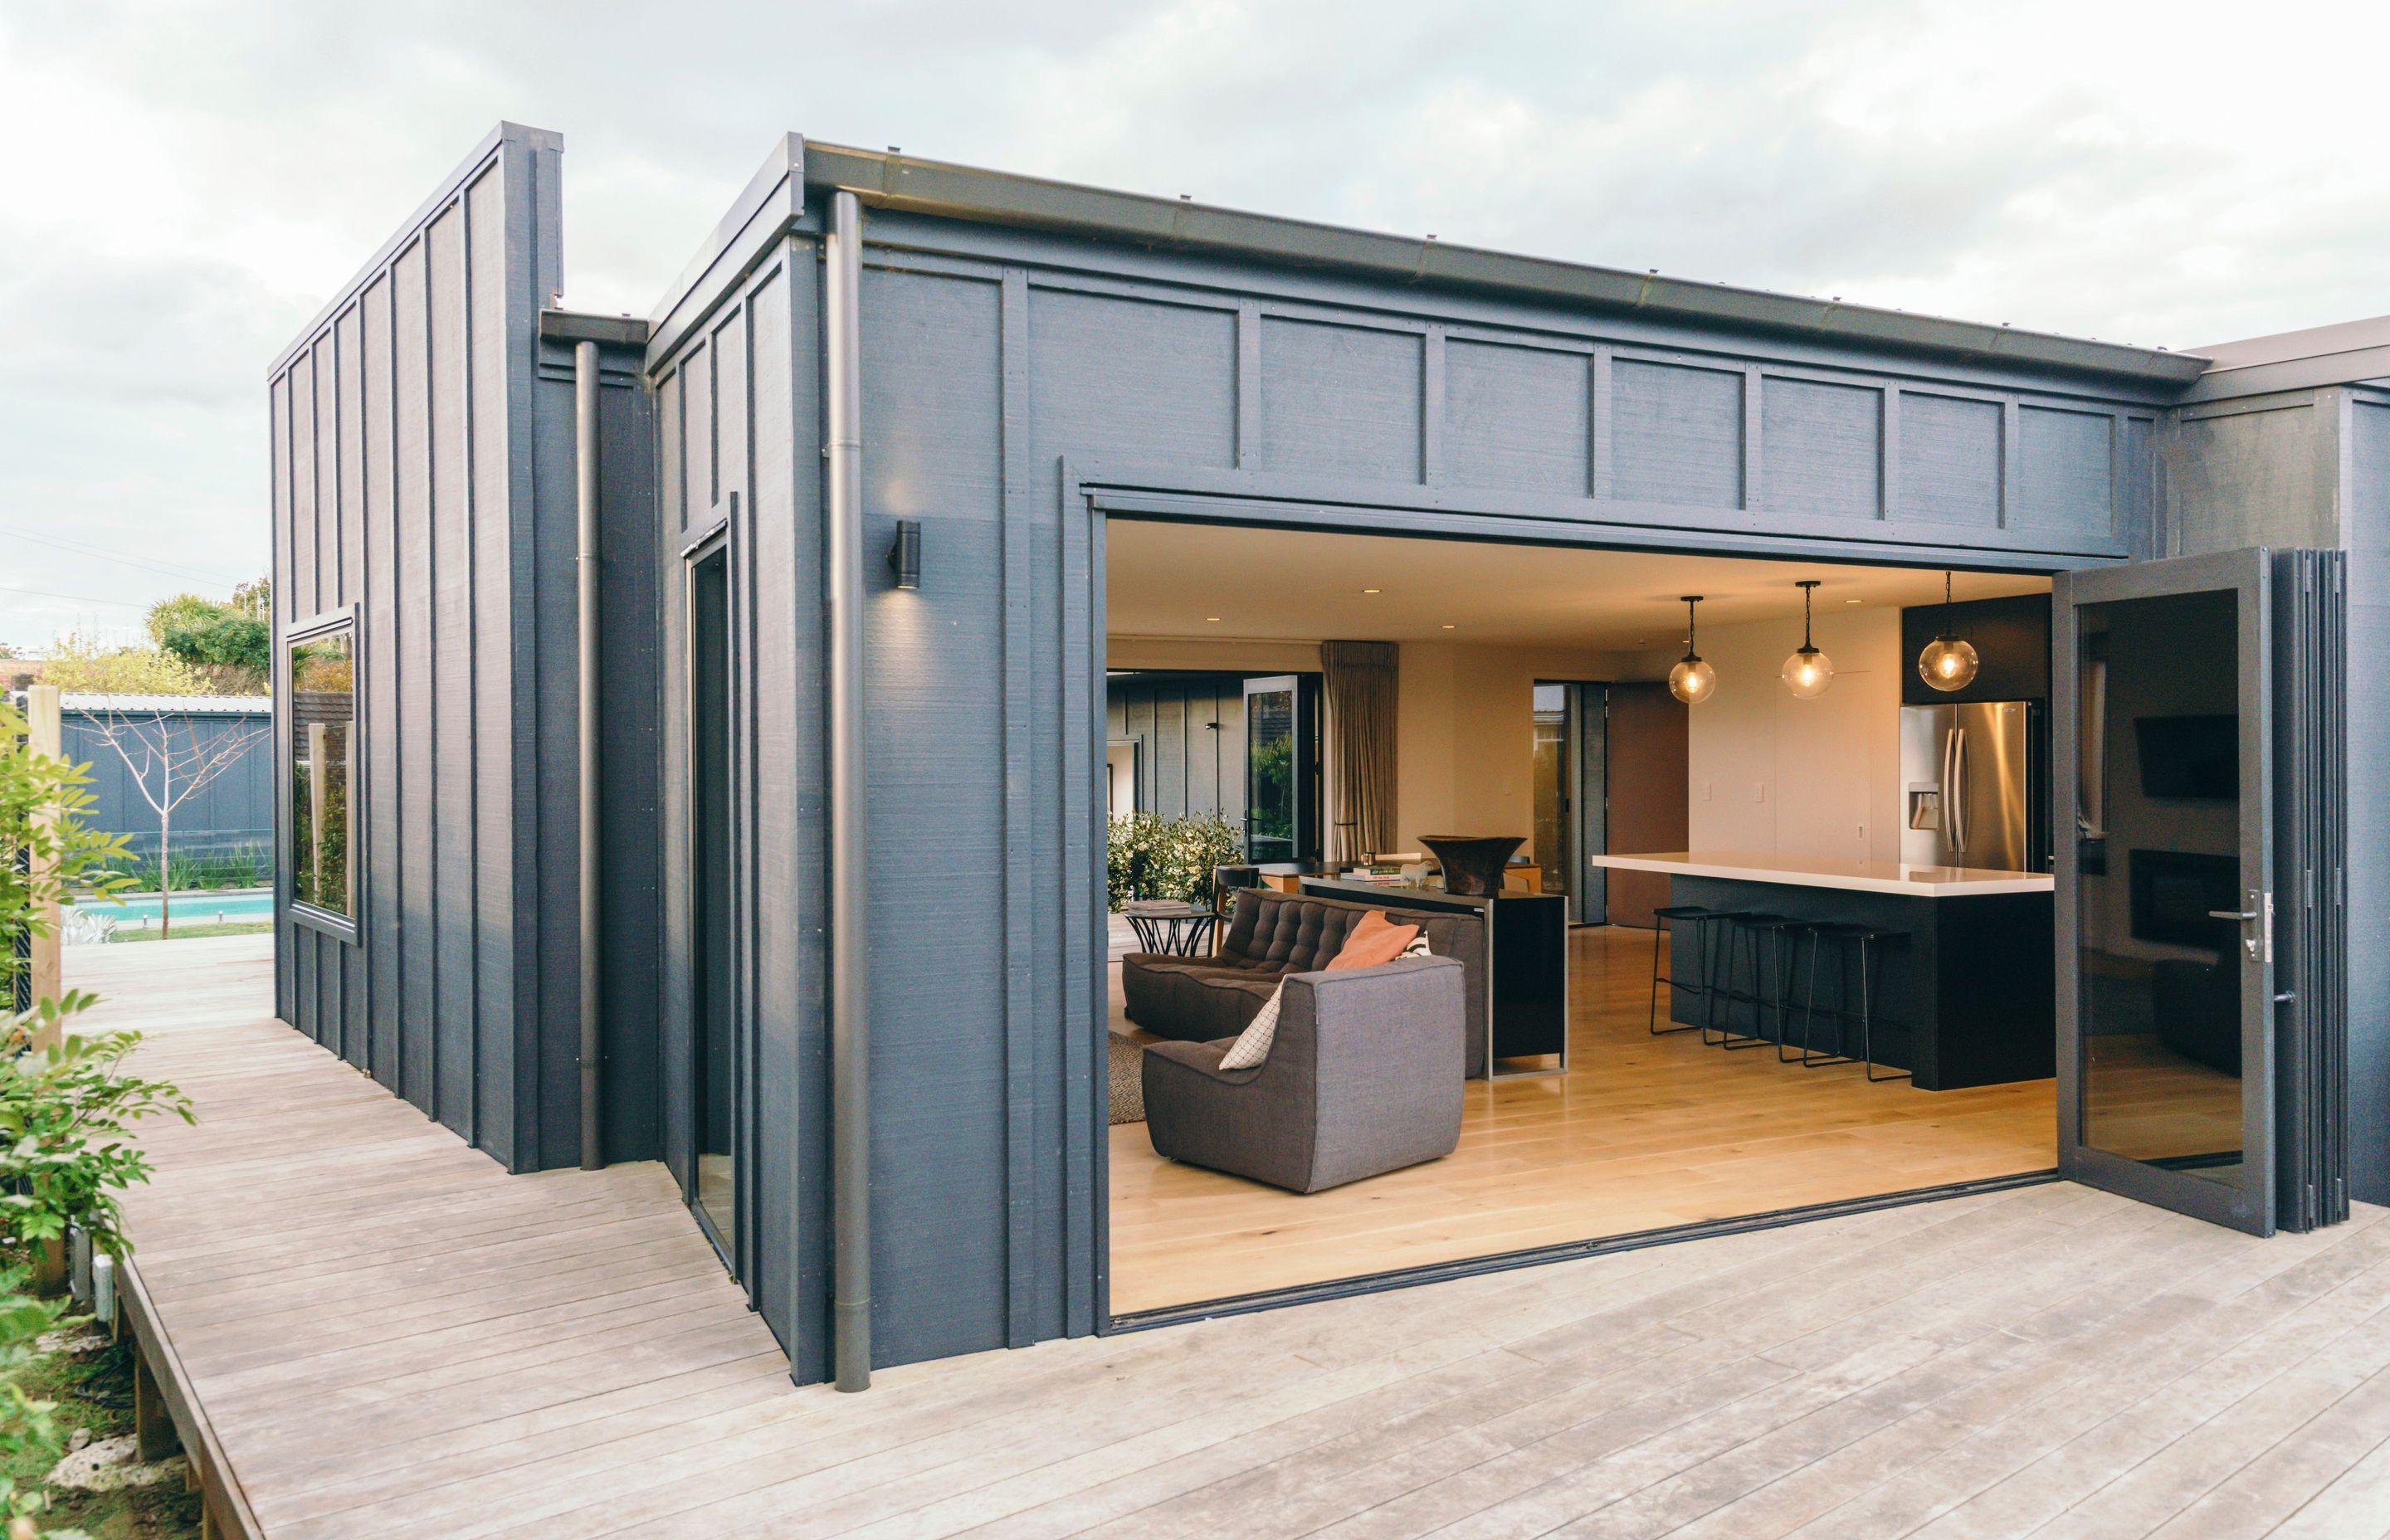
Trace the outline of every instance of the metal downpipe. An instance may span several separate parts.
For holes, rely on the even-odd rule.
[[[834,193],[825,249],[825,344],[827,369],[827,606],[829,610],[830,1111],[833,1261],[832,1361],[837,1390],[853,1392],[868,1388],[871,1371],[869,1072],[863,671],[862,447],[859,350],[860,205],[854,193]]]
[[[600,908],[601,884],[599,711],[601,546],[599,515],[599,356],[597,342],[582,340],[574,349],[576,451],[578,692],[578,902],[580,1146],[582,1169],[593,1170],[602,1166],[602,1046],[600,981]]]

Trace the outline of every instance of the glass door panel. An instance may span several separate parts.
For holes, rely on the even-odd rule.
[[[1311,675],[1283,675],[1245,679],[1246,859],[1257,863],[1314,860],[1320,854],[1318,679]]]
[[[2265,552],[2241,552],[2075,574],[2056,586],[2059,810],[2072,813],[2076,838],[2062,842],[2058,872],[2061,1166],[2078,1180],[2234,1226],[2268,1234],[2274,1226],[2272,1022],[2273,882],[2271,874],[2268,587]]]
[[[690,1199],[726,1257],[734,1256],[736,1068],[730,828],[732,762],[727,554],[718,548],[689,568],[688,642],[691,898],[694,1162]]]

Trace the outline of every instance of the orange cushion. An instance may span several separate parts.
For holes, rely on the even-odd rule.
[[[1382,911],[1370,911],[1361,918],[1336,956],[1326,965],[1327,971],[1372,967],[1388,963],[1397,958],[1419,932],[1419,926],[1393,924]]]

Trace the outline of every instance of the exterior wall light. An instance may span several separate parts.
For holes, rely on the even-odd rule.
[[[1668,687],[1675,697],[1689,705],[1698,704],[1711,698],[1715,694],[1715,675],[1713,666],[1700,657],[1695,647],[1695,609],[1703,596],[1683,596],[1689,610],[1688,652],[1672,669],[1668,676]]]
[[[1917,666],[1921,678],[1930,687],[1947,693],[1960,690],[1973,681],[1980,666],[1977,652],[1969,642],[1952,635],[1949,622],[1951,600],[1951,573],[1946,570],[1946,596],[1941,627],[1937,635],[1920,654]]]
[[[1781,674],[1784,683],[1797,699],[1814,699],[1823,694],[1831,686],[1834,672],[1831,660],[1814,645],[1811,634],[1811,600],[1820,580],[1799,580],[1795,584],[1804,590],[1804,642],[1787,660]]]
[[[920,586],[921,566],[921,526],[918,520],[901,520],[896,522],[895,536],[888,554],[888,565],[895,576],[895,587],[901,590],[915,590]]]

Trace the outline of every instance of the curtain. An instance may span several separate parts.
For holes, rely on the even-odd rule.
[[[1325,712],[1324,752],[1329,814],[1327,851],[1330,860],[1346,862],[1394,850],[1395,835],[1397,644],[1373,641],[1330,641],[1320,644]]]

